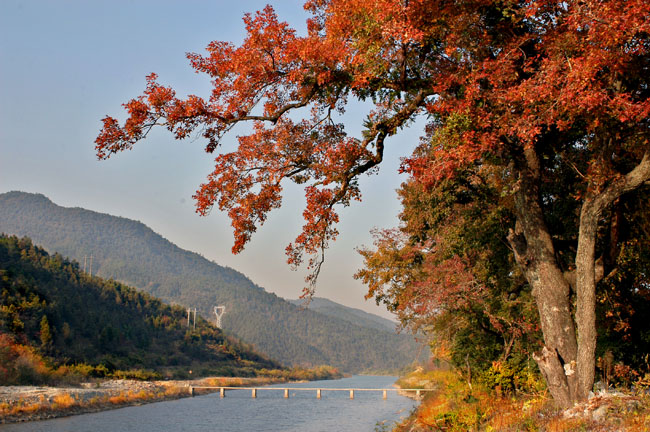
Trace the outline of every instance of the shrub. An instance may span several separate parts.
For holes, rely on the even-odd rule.
[[[492,366],[480,374],[479,382],[487,388],[508,394],[513,394],[518,392],[531,393],[536,393],[543,390],[545,386],[538,373],[536,368],[532,367],[526,362],[517,362],[513,360],[502,362],[492,362]]]

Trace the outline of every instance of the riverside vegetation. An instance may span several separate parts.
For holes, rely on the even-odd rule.
[[[426,371],[420,369],[400,379],[397,384],[403,388],[435,388],[434,392],[426,393],[419,407],[404,421],[394,428],[393,432],[450,431],[456,432],[479,431],[502,431],[506,432],[535,431],[560,432],[585,431],[617,431],[640,432],[650,430],[650,375],[636,381],[633,389],[619,382],[623,387],[599,392],[587,401],[566,410],[559,409],[553,402],[541,378],[535,373],[513,373],[506,365],[493,364],[490,373],[481,376],[470,385],[463,375],[449,368],[442,368]]]

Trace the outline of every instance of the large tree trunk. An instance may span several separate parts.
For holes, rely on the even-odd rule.
[[[576,266],[576,321],[578,332],[578,383],[577,400],[582,400],[587,398],[593,386],[595,369],[595,355],[597,334],[596,327],[595,304],[596,279],[595,274],[595,250],[598,221],[598,213],[594,211],[591,201],[586,201],[581,210],[577,252],[575,260]]]
[[[516,260],[523,270],[532,289],[539,313],[545,347],[534,357],[546,381],[554,400],[562,407],[570,407],[576,398],[577,376],[575,372],[577,357],[577,344],[569,299],[570,287],[555,260],[550,236],[542,223],[530,224],[529,229],[517,229],[510,233],[509,239],[515,253]],[[543,240],[533,245],[526,239],[541,236]],[[530,232],[535,229],[535,236]]]
[[[578,360],[577,365],[578,379],[577,400],[582,400],[587,398],[594,384],[596,339],[597,339],[595,308],[596,299],[595,294],[597,281],[604,276],[604,272],[597,272],[596,259],[596,246],[598,223],[603,211],[622,195],[639,187],[650,179],[650,153],[646,152],[641,161],[632,171],[614,180],[603,191],[591,191],[587,195],[581,209],[577,252],[575,261],[576,265],[576,321],[578,333]]]
[[[524,151],[525,158],[515,168],[518,177],[518,187],[515,193],[515,208],[517,222],[508,239],[513,249],[516,261],[522,269],[532,289],[538,308],[545,346],[534,357],[546,381],[551,394],[558,405],[565,408],[587,398],[593,386],[595,370],[596,328],[595,303],[596,284],[603,275],[603,271],[597,271],[596,246],[598,225],[602,212],[624,193],[634,190],[650,179],[650,153],[645,154],[640,164],[629,173],[614,180],[603,190],[590,191],[583,202],[579,222],[578,246],[575,261],[576,316],[574,325],[571,311],[570,296],[570,286],[557,261],[551,236],[544,220],[539,193],[540,169],[534,149],[528,149]]]
[[[522,269],[531,287],[538,308],[545,346],[541,352],[534,356],[556,403],[563,407],[569,407],[576,398],[577,380],[576,368],[577,358],[577,343],[570,302],[570,286],[557,262],[552,239],[543,217],[543,211],[540,203],[539,184],[540,173],[539,164],[534,149],[527,149],[524,153],[526,161],[521,161],[517,169],[519,176],[518,188],[515,193],[515,209],[517,220],[516,228],[510,232],[509,239],[517,262]]]

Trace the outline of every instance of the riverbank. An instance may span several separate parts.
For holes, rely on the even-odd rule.
[[[283,378],[261,377],[242,378],[234,377],[212,377],[194,380],[156,381],[143,381],[116,379],[83,383],[76,387],[16,386],[0,386],[0,423],[9,423],[48,419],[73,415],[96,412],[130,406],[175,399],[191,396],[190,388],[200,386],[225,386],[232,387],[269,385],[289,381]],[[194,389],[194,394],[206,394],[214,390]]]
[[[437,390],[426,394],[418,407],[410,417],[394,428],[393,432],[453,431],[552,431],[556,432],[580,430],[597,431],[617,431],[638,432],[650,430],[650,396],[647,388],[639,388],[636,393],[628,391],[600,391],[585,402],[566,410],[558,410],[545,390],[528,394],[503,394],[498,391],[485,388],[476,382],[471,387],[453,371],[436,370],[427,372],[419,371],[399,381],[401,388],[431,388]]]

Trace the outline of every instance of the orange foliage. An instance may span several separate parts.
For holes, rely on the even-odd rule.
[[[51,369],[46,365],[42,357],[31,347],[16,343],[13,337],[8,334],[0,332],[0,384],[5,385],[20,383],[24,381],[37,381],[43,379],[52,373]]]

